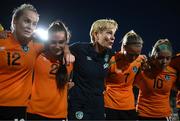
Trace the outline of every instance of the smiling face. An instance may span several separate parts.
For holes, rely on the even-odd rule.
[[[35,29],[36,29],[37,23],[39,19],[38,14],[33,11],[29,10],[24,10],[22,15],[20,17],[13,20],[14,30],[15,33],[17,38],[19,39],[17,40],[21,40],[25,41],[29,39],[32,35]]]
[[[49,51],[52,55],[56,57],[62,54],[67,41],[66,39],[66,35],[64,31],[61,31],[52,33],[51,34],[50,38],[49,36],[49,41],[48,45]]]

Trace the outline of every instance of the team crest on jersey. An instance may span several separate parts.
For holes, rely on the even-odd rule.
[[[137,73],[138,69],[135,65],[133,68],[133,72],[136,73]]]
[[[167,81],[170,80],[170,76],[169,75],[165,75],[165,78]]]
[[[22,46],[22,48],[24,52],[28,52],[29,51],[29,47],[27,46]]]
[[[106,63],[103,65],[104,69],[105,69],[109,67],[109,63]]]
[[[76,118],[80,120],[81,119],[83,118],[83,114],[84,115],[82,111],[77,111],[75,114]]]

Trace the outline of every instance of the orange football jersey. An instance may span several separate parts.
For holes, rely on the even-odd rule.
[[[108,76],[106,79],[106,90],[104,93],[105,107],[113,109],[122,110],[130,110],[135,109],[135,103],[133,89],[133,83],[135,76],[138,71],[138,70],[141,65],[142,59],[144,59],[145,58],[141,55],[138,56],[137,59],[130,63],[126,63],[122,53],[117,53],[116,55],[111,58],[109,71]],[[120,66],[118,65],[121,64]],[[122,68],[123,67],[125,68]]]
[[[169,99],[171,90],[175,85],[176,78],[176,70],[168,66],[167,68],[156,77],[156,79],[151,79],[145,75],[146,74],[142,71],[138,74],[136,80],[135,79],[135,84],[139,89],[138,102],[136,108],[138,112],[139,116],[145,117],[158,118],[167,117],[171,115],[171,111]]]
[[[5,39],[0,39],[0,106],[25,106],[27,105],[29,96],[30,96],[32,84],[32,76],[34,64],[36,59],[38,55],[42,49],[42,45],[36,43],[32,41],[29,42],[27,46],[23,47],[22,48],[18,41],[14,38],[12,34],[10,33],[8,37]]]
[[[52,118],[66,118],[67,116],[67,84],[64,89],[58,89],[56,83],[55,79],[55,75],[59,67],[59,63],[58,61],[56,62],[51,61],[48,59],[42,54],[37,59],[34,71],[34,79],[31,97],[27,110],[27,112],[34,114],[37,114],[45,117]],[[67,68],[69,74],[72,69],[72,65],[70,65]]]
[[[172,58],[170,65],[171,66],[177,70],[178,74],[178,79],[177,80],[179,84],[180,82],[180,53],[177,54],[177,55]],[[176,99],[176,107],[179,108],[180,108],[180,91],[178,91]]]

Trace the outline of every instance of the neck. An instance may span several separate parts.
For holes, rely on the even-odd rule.
[[[17,35],[17,34],[14,30],[13,35],[16,41],[17,40],[20,44],[21,45],[27,45],[31,39],[30,38],[26,38],[18,36]]]
[[[125,52],[123,52],[123,54],[125,58],[125,60],[129,63],[133,62],[133,61],[137,59],[133,57],[133,58],[130,56]]]
[[[106,49],[97,43],[94,44],[94,45],[96,52],[101,53],[103,53]]]

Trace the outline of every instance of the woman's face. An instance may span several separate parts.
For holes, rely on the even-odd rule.
[[[129,59],[129,60],[133,60],[132,61],[136,59],[138,56],[139,55],[140,55],[143,45],[142,42],[136,42],[138,43],[129,44],[124,46],[124,50],[126,55]]]
[[[97,34],[95,38],[95,42],[96,42],[100,45],[105,48],[112,49],[113,43],[114,45],[115,35],[114,37],[116,30],[117,29],[107,29],[103,31],[98,33]]]
[[[64,31],[58,31],[60,32],[55,32],[50,35],[49,37],[49,41],[48,45],[50,53],[55,56],[58,56],[62,54],[67,41],[66,39],[66,35]]]
[[[166,68],[170,63],[171,62],[172,52],[171,52],[168,50],[164,51],[162,51],[157,53],[155,56],[155,64],[156,66],[161,68],[162,69]]]
[[[38,14],[30,10],[24,10],[22,15],[19,18],[15,19],[14,18],[13,25],[14,23],[14,28],[17,38],[20,39],[24,40],[29,39],[32,35],[34,31],[36,28],[39,18]]]

